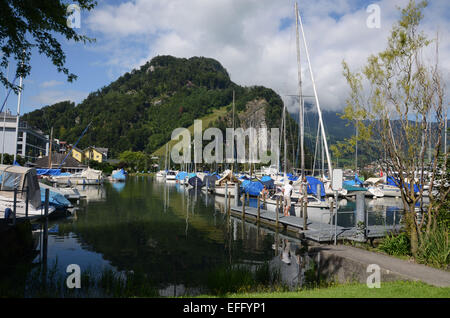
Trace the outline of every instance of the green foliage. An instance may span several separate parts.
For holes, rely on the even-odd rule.
[[[389,236],[389,235],[385,237],[378,247],[378,249],[390,255],[400,256],[405,255],[410,255],[410,241],[408,235],[404,232],[403,232],[396,236],[394,235]]]
[[[89,160],[89,167],[93,169],[100,170],[104,173],[107,174],[111,174],[114,169],[114,167],[107,162],[100,162],[93,160]]]
[[[124,165],[121,166],[124,167],[124,166],[130,168],[127,170],[130,170],[134,172],[145,171],[149,170],[150,167],[152,162],[150,156],[142,152],[124,151],[119,156],[119,158]]]
[[[4,153],[3,156],[3,164],[8,165],[12,165],[14,161],[14,155],[9,155],[11,154]],[[16,157],[17,164],[18,163],[22,166],[24,166],[26,162],[26,159],[21,157],[22,156],[18,155]]]
[[[279,270],[271,269],[268,263],[265,263],[258,266],[253,271],[250,267],[242,265],[230,267],[231,266],[216,269],[210,272],[207,276],[206,284],[209,292],[215,295],[224,295],[229,293],[242,292],[247,292],[257,290],[260,286],[270,287],[270,286],[274,287],[281,284],[281,274]]]
[[[67,75],[68,81],[73,81],[77,76],[68,72],[70,71],[65,67],[65,55],[57,38],[61,36],[67,40],[86,43],[94,40],[82,35],[77,34],[75,29],[67,26],[67,1],[55,0],[38,0],[34,1],[0,1],[0,51],[2,51],[2,56],[0,62],[0,81],[4,86],[13,88],[18,92],[18,86],[7,79],[3,71],[6,68],[11,57],[18,62],[20,61],[16,74],[17,77],[30,75],[31,69],[30,60],[33,47],[37,48],[40,54],[45,54],[52,62],[56,67],[58,71]],[[81,10],[92,10],[96,4],[96,0],[76,0],[72,2],[77,4]]]
[[[424,264],[431,265],[435,267],[447,269],[450,263],[450,255],[449,232],[449,228],[442,224],[432,230],[428,233],[424,233],[420,240],[419,247],[416,257],[417,261]]]

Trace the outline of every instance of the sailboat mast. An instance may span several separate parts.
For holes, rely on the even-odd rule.
[[[358,128],[358,119],[356,122],[356,135],[355,152],[355,174],[358,170],[358,137],[359,133]]]
[[[302,89],[301,67],[300,54],[299,32],[298,25],[299,24],[298,17],[298,6],[296,1],[295,5],[296,25],[296,42],[297,54],[298,74],[299,96],[299,112],[300,136],[301,158],[301,179],[305,178],[305,172],[304,149],[304,107]]]
[[[234,140],[235,122],[235,90],[233,90],[233,104],[232,115],[233,131],[232,148],[232,154],[233,158],[232,165],[232,172],[234,172],[235,159],[234,148],[234,144],[235,140]]]
[[[23,78],[24,77],[20,76],[19,89],[18,97],[17,114],[16,123],[15,142],[14,162],[15,162],[17,158],[17,147],[18,135],[19,125],[20,109],[22,90]],[[25,146],[25,145],[22,141],[22,148],[26,147]]]
[[[286,165],[287,161],[287,151],[286,134],[286,107],[284,104],[283,113],[283,118],[284,122],[283,126],[284,138],[284,182],[286,182],[287,169]]]
[[[313,74],[307,45],[301,17],[298,11],[297,14],[299,23],[302,34],[307,59],[309,67],[310,75],[312,81],[314,94],[317,108],[319,117],[319,121],[321,126],[321,131],[323,138],[325,151],[327,159],[329,172],[330,181],[332,178],[332,172],[333,174],[331,159],[329,153],[329,151],[324,127],[322,115],[319,102],[316,88]]]

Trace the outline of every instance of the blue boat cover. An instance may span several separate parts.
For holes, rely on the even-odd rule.
[[[68,200],[62,195],[58,193],[54,192],[50,190],[49,193],[49,204],[56,207],[57,208],[66,208],[70,206],[71,204],[69,200]],[[40,188],[41,196],[41,200],[42,204],[45,204],[45,190],[44,188]]]
[[[120,170],[114,174],[112,176],[113,179],[121,180],[125,180],[126,178],[127,173],[122,169]]]
[[[203,187],[203,183],[201,179],[199,177],[195,176],[194,176],[190,178],[189,178],[188,182],[191,186],[200,188]]]
[[[242,189],[243,189],[244,193],[247,193],[252,196],[258,196],[263,188],[264,186],[262,182],[258,181],[244,180],[241,185]]]
[[[269,176],[264,176],[261,178],[261,182],[264,182],[272,180],[273,179]]]
[[[390,177],[387,177],[387,184],[390,185],[394,186],[399,187],[398,185],[400,185],[400,180],[396,180],[392,177],[388,176]],[[419,192],[420,190],[418,185],[416,184],[414,184],[414,192]],[[409,187],[410,187],[410,184],[405,184]]]
[[[177,180],[184,180],[188,174],[187,172],[182,171],[178,173],[175,178]]]
[[[197,176],[196,173],[189,173],[188,175],[189,179]]]
[[[36,169],[37,175],[44,175],[57,176],[61,175],[61,170],[59,169]]]
[[[317,184],[320,184],[321,186],[321,197],[325,196],[326,195],[324,185],[322,182],[315,178],[310,176],[306,176],[307,182],[308,183],[307,188],[307,193],[310,194],[317,196]]]

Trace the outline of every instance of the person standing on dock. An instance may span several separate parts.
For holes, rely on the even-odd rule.
[[[284,198],[284,216],[288,216],[289,215],[289,211],[291,207],[291,197],[293,190],[293,185],[292,187],[293,182],[289,180],[289,184],[285,184],[285,185],[282,190]]]

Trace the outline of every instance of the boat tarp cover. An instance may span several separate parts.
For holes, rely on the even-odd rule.
[[[44,175],[53,176],[57,176],[61,175],[61,169],[36,169],[37,175]]]
[[[188,176],[189,179],[197,176],[196,173],[189,173]]]
[[[320,184],[321,188],[321,197],[323,197],[326,195],[324,185],[321,181],[315,178],[310,176],[306,176],[307,182],[307,193],[310,194],[317,196],[317,185]]]
[[[71,204],[69,200],[68,200],[62,195],[58,193],[54,192],[50,190],[49,193],[49,204],[54,206],[57,208],[66,208],[70,206],[71,206]],[[41,196],[41,203],[45,205],[45,188],[41,188],[40,190]]]
[[[195,187],[199,187],[199,188],[203,186],[203,182],[202,181],[199,177],[195,176],[190,178],[189,178],[188,182],[191,186]]]
[[[182,171],[178,173],[175,178],[177,180],[184,180],[188,174],[187,172]]]
[[[119,180],[125,180],[126,176],[126,172],[122,169],[120,169],[120,170],[113,174],[112,177],[113,178]]]
[[[263,183],[257,180],[256,181],[248,180],[244,180],[241,185],[241,188],[242,186],[244,192],[247,193],[252,196],[258,196],[263,188],[264,187]]]
[[[400,187],[397,185],[400,185],[401,181],[399,180],[396,181],[394,178],[389,176],[388,178],[387,176],[387,184],[393,186]],[[414,184],[414,192],[419,192],[420,190],[417,184]],[[410,184],[406,183],[407,186],[410,187]]]
[[[349,180],[351,181],[344,181],[343,184],[343,188],[348,191],[367,191],[367,189],[366,188],[355,185],[353,180]]]
[[[25,192],[21,192],[28,186],[29,194],[29,202],[36,208],[40,207],[41,203],[40,193],[40,189],[35,168],[30,168],[18,166],[10,165],[0,165],[0,182],[1,186],[0,190],[5,190],[7,191],[2,191],[2,195],[9,198],[13,198],[14,194],[14,188],[16,188],[20,191],[17,195],[22,199],[25,199]]]
[[[275,188],[274,181],[273,179],[268,176],[263,176],[260,181],[262,181],[260,182],[268,188],[266,189],[273,189]]]

